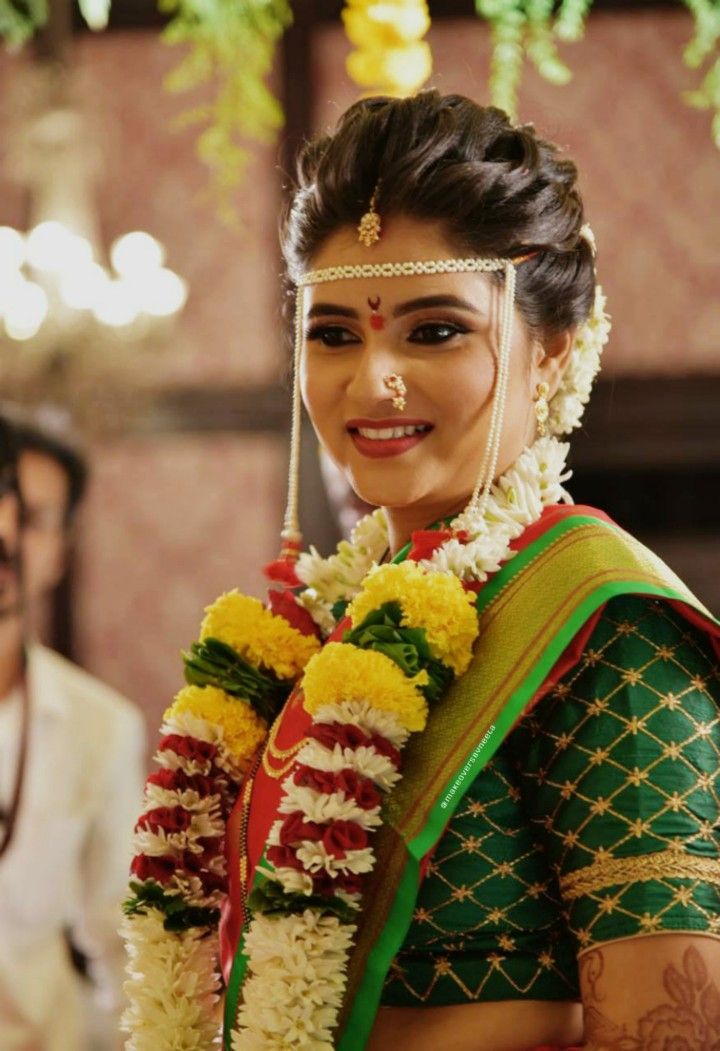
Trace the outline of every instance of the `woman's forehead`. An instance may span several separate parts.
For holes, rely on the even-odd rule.
[[[381,232],[379,240],[368,248],[359,241],[357,226],[345,225],[330,233],[313,254],[311,260],[311,269],[316,270],[329,266],[392,262],[410,260],[429,260],[439,258],[451,258],[458,255],[439,222],[423,220],[403,215],[391,215],[387,217],[381,216]]]
[[[415,309],[447,307],[487,314],[499,292],[499,287],[490,281],[488,275],[481,273],[456,273],[452,274],[427,274],[393,277],[356,277],[323,282],[305,287],[305,314],[310,317],[333,313],[341,314],[345,311],[362,312],[380,308],[388,316],[401,316]]]

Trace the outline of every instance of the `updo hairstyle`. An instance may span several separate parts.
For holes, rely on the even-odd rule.
[[[505,112],[493,106],[483,107],[466,97],[428,89],[408,98],[372,97],[355,102],[342,116],[335,130],[304,145],[297,160],[297,187],[280,231],[288,281],[294,285],[328,236],[345,225],[357,226],[379,181],[376,208],[383,219],[394,214],[440,223],[457,256],[510,257],[538,249],[541,253],[517,268],[516,303],[532,337],[542,340],[587,320],[594,302],[595,274],[591,246],[579,233],[584,221],[582,200],[576,186],[577,168],[556,145],[538,137],[532,124],[513,126]],[[502,272],[492,272],[489,279],[503,283]]]

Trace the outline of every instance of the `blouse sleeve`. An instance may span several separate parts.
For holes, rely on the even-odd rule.
[[[569,927],[577,939],[579,951],[610,940],[665,931],[704,932],[720,936],[720,680],[710,640],[668,604],[642,596],[620,596],[607,603],[580,661],[517,727],[512,740],[526,809],[542,840],[558,881]]]

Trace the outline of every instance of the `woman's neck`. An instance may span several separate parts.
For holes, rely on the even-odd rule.
[[[391,554],[393,558],[410,540],[413,532],[424,529],[438,521],[458,514],[468,505],[469,495],[450,505],[446,503],[414,505],[407,507],[384,507],[388,526],[388,541]]]

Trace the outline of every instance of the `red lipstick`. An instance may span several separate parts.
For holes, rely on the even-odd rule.
[[[361,454],[370,458],[385,458],[401,455],[424,440],[433,429],[433,425],[425,420],[394,417],[379,419],[360,418],[349,420],[346,426],[355,446]],[[383,432],[409,428],[419,428],[413,433],[400,436],[387,436],[382,437],[359,433],[360,431]]]

